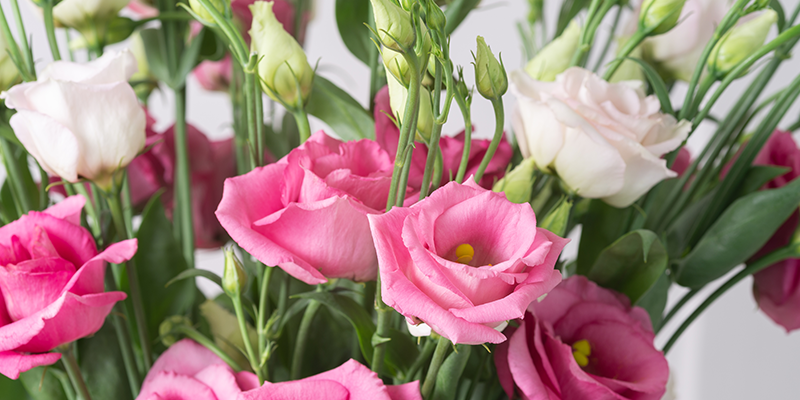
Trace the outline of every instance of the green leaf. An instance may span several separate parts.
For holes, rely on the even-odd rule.
[[[340,138],[347,141],[368,138],[373,139],[375,135],[374,128],[374,121],[366,110],[351,96],[331,82],[317,75],[314,79],[313,89],[306,107],[306,111],[329,125]]]
[[[663,315],[667,302],[667,297],[671,282],[666,273],[663,273],[652,286],[638,301],[635,305],[641,307],[647,311],[650,317],[654,331],[658,331],[663,319]]]
[[[784,9],[779,0],[771,0],[769,3],[769,8],[773,9],[777,13],[778,17],[777,26],[779,32],[783,32],[786,27],[786,17]]]
[[[201,277],[205,278],[222,287],[222,278],[218,275],[210,271],[201,269],[187,269],[176,276],[170,280],[165,284],[165,287],[168,287],[177,282],[183,280],[191,278]]]
[[[628,233],[601,252],[589,273],[587,277],[601,286],[615,290],[624,294],[630,299],[632,304],[636,303],[653,285],[666,270],[668,260],[666,251],[655,233],[647,230],[637,230]]]
[[[618,209],[610,206],[600,200],[591,200],[588,209],[581,221],[583,225],[577,260],[577,273],[583,275],[587,275],[598,256],[603,250],[619,238],[621,232],[624,228],[623,224],[626,219],[626,213],[630,210]]]
[[[78,340],[78,353],[80,357],[80,364],[82,373],[93,399],[110,399],[121,400],[132,399],[132,392],[129,386],[123,361],[113,324],[108,321],[103,327],[91,337]],[[112,316],[108,318],[116,318]]]
[[[369,0],[336,0],[335,8],[336,20],[340,35],[348,50],[360,60],[369,66],[371,58],[377,49],[370,39],[371,35],[369,29],[364,24],[370,24],[370,10],[371,6]]]
[[[699,288],[724,275],[737,265],[745,261],[759,250],[798,207],[800,200],[800,179],[796,179],[782,188],[755,192],[737,200],[726,209],[715,223],[711,226],[688,256],[678,264],[676,282],[683,286],[694,288]]]
[[[633,61],[639,64],[643,70],[653,90],[657,96],[660,102],[662,111],[668,114],[674,115],[674,112],[669,95],[669,91],[665,82],[655,69],[646,62],[640,59],[629,57],[625,57],[625,59]]]
[[[432,400],[455,400],[459,381],[464,371],[471,352],[472,346],[464,345],[458,345],[455,352],[451,353],[446,359],[442,365],[437,375]]]
[[[556,37],[560,36],[571,20],[584,8],[588,7],[590,3],[590,0],[565,0],[562,4],[557,25],[555,36]]]
[[[11,189],[9,180],[7,178],[0,188],[0,221],[4,221],[5,223],[9,223],[21,217],[17,211],[13,196]]]
[[[65,391],[65,387],[71,390],[71,385],[67,377],[65,372],[60,370],[53,366],[48,367],[38,367],[20,374],[20,380],[24,386],[29,396],[34,400],[67,400],[68,397]]]
[[[2,394],[2,398],[5,399],[25,400],[30,398],[25,390],[24,386],[20,380],[11,380],[0,373],[0,393]]]
[[[151,72],[158,80],[170,84],[172,80],[172,78],[167,60],[166,48],[163,48],[160,36],[162,33],[157,29],[151,28],[141,30],[140,35],[144,45],[146,58]]]
[[[711,191],[699,200],[689,205],[666,231],[666,244],[669,258],[673,260],[682,258],[689,243],[691,231],[698,219],[710,204],[716,192],[717,191]]]
[[[745,196],[758,190],[769,182],[791,170],[790,168],[777,166],[759,165],[751,166],[741,184],[734,197],[737,198]]]
[[[449,3],[445,11],[446,23],[445,30],[448,35],[452,34],[456,29],[464,20],[467,16],[480,2],[480,0],[456,0]]]
[[[207,36],[213,36],[213,33],[207,28],[203,28],[192,40],[187,48],[185,48],[181,56],[177,70],[172,75],[172,79],[168,83],[172,89],[177,89],[185,85],[186,80],[185,79],[197,65],[205,42],[204,38]]]
[[[167,283],[187,269],[180,247],[176,242],[172,230],[172,225],[166,216],[159,196],[154,196],[147,205],[142,215],[142,223],[136,235],[138,242],[138,250],[134,258],[141,287],[147,289],[143,300],[150,338],[158,337],[158,328],[160,324],[166,317],[174,315],[185,315],[193,305],[197,293],[194,280],[183,280],[166,287]]]

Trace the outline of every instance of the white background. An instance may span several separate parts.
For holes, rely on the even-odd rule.
[[[747,279],[730,291],[714,304],[682,337],[669,356],[677,397],[682,400],[731,399],[800,399],[800,333],[788,334],[759,311],[751,295],[751,280]],[[452,38],[452,54],[455,63],[465,66],[468,78],[472,80],[471,53],[475,46],[475,35],[482,35],[495,52],[501,52],[508,69],[520,68],[524,63],[516,23],[527,16],[527,0],[484,0],[480,8],[469,16]],[[366,106],[368,99],[368,68],[349,53],[339,37],[334,18],[333,0],[317,0],[313,20],[308,31],[306,47],[310,62],[320,61],[319,73],[344,88]],[[188,120],[214,138],[230,137],[231,109],[225,94],[205,92],[191,79],[188,88]],[[40,69],[51,61],[41,20],[34,8],[23,1],[23,17],[29,33],[33,38],[35,60]],[[154,93],[149,108],[162,130],[173,123],[171,97],[167,91]],[[488,136],[494,123],[490,104],[479,97],[472,108],[478,137]],[[789,59],[779,71],[768,91],[773,92],[789,82],[800,70],[800,61]],[[198,251],[198,261],[201,268],[222,269],[220,252]],[[720,101],[712,114],[722,116],[743,89],[743,83],[738,83]],[[452,134],[462,129],[457,109],[455,110],[444,132]],[[696,151],[707,138],[708,131],[702,130],[691,140],[690,147]],[[557,1],[547,0],[549,27],[554,25]],[[797,120],[799,106],[795,106],[784,121],[783,128]],[[684,311],[663,332],[669,334],[688,313]],[[691,311],[711,290],[707,290],[683,309]],[[787,10],[794,10],[799,0],[781,0]],[[10,0],[0,0],[7,16],[11,19]],[[683,98],[684,87],[678,86],[674,94],[676,101]],[[674,303],[684,292],[677,288],[669,297]],[[312,129],[324,129],[324,124],[312,120]],[[513,107],[514,101],[509,95],[506,102],[507,109]],[[598,40],[602,40],[609,28],[603,27]],[[659,337],[657,342],[661,347],[668,337]],[[4,171],[0,171],[0,180],[5,176]]]

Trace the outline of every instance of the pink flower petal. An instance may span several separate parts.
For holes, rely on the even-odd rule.
[[[39,366],[51,365],[57,362],[61,357],[61,353],[50,353],[27,355],[12,351],[2,351],[0,354],[0,373],[11,379],[17,380],[20,373],[24,372]]]

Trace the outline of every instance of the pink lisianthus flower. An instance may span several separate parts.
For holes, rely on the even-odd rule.
[[[376,140],[390,155],[394,159],[399,138],[399,129],[389,117],[392,113],[390,105],[388,86],[380,90],[375,98],[375,107],[374,116],[375,120]],[[463,131],[454,137],[442,136],[439,144],[443,157],[442,182],[448,182],[456,177],[461,162],[465,139],[465,134]],[[513,154],[511,146],[504,136],[485,172],[480,185],[488,189],[498,180],[503,177]],[[427,146],[421,143],[417,143],[412,155],[408,184],[417,190],[421,189],[428,152]],[[485,139],[476,139],[471,141],[469,157],[465,177],[476,173],[491,142]]]
[[[99,254],[90,233],[80,225],[79,217],[86,199],[80,196],[73,196],[42,212],[33,211],[17,220],[0,228],[0,373],[15,380],[19,374],[35,367],[52,364],[60,359],[61,354],[49,352],[57,347],[93,334],[99,330],[115,303],[127,298],[124,292],[103,292],[106,263],[121,263],[130,259],[137,250],[136,239],[115,243]]]
[[[385,385],[378,375],[354,360],[350,360],[342,365],[332,370],[300,380],[277,383],[266,383],[258,389],[244,392],[240,398],[242,400],[294,400],[298,399],[309,400],[422,400],[419,389],[419,382],[417,381],[401,385]]]
[[[160,356],[146,376],[137,400],[234,400],[239,399],[242,392],[260,387],[256,374],[244,371],[237,373],[221,359],[208,349],[188,339],[183,339],[172,346]]]
[[[523,317],[528,305],[561,282],[561,273],[553,268],[567,241],[544,229],[536,228],[536,218],[529,204],[514,204],[507,200],[504,194],[487,191],[469,180],[467,186],[451,182],[414,206],[394,208],[386,214],[369,216],[380,268],[383,301],[407,318],[408,324],[426,323],[433,331],[455,343],[475,344],[504,342],[507,338],[495,328],[502,329],[507,321]]]
[[[685,146],[681,147],[673,164],[670,169],[678,174],[678,176],[682,176],[690,166],[693,161],[691,154]]]
[[[138,17],[142,19],[157,17],[159,15],[159,11],[154,5],[152,1],[146,0],[132,0],[127,4],[127,9]]]
[[[192,208],[196,248],[214,248],[222,246],[227,241],[227,236],[213,213],[221,200],[224,180],[236,174],[236,164],[232,138],[219,141],[210,141],[205,134],[192,125],[187,125],[187,142],[192,188]],[[147,142],[152,148],[135,159],[128,167],[132,203],[137,207],[143,207],[158,190],[165,189],[162,198],[167,212],[170,216],[174,208],[174,189],[175,157],[174,126],[160,134],[151,129],[154,121],[148,119]]]
[[[278,266],[294,277],[309,284],[323,283],[329,278],[344,278],[360,281],[375,280],[377,273],[377,260],[366,215],[382,213],[387,203],[393,165],[387,153],[371,140],[341,142],[320,131],[299,147],[277,162],[254,170],[247,174],[226,180],[222,199],[216,212],[218,219],[233,240],[266,265]]]
[[[659,400],[665,392],[669,373],[668,364],[663,354],[653,346],[654,336],[648,314],[640,307],[631,308],[628,299],[623,295],[600,287],[582,276],[573,276],[563,282],[549,293],[542,301],[533,303],[527,316],[517,329],[511,328],[510,339],[496,348],[494,356],[500,382],[511,399],[516,391],[523,399],[561,400],[566,399],[621,400]]]

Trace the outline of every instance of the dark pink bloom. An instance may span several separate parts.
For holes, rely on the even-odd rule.
[[[211,142],[201,131],[191,125],[187,125],[187,139],[192,185],[192,206],[195,236],[195,243],[198,248],[214,248],[223,245],[227,237],[215,216],[214,212],[221,199],[224,180],[236,174],[235,156],[232,139]],[[153,146],[149,151],[137,157],[128,167],[128,171],[132,202],[136,207],[142,207],[158,190],[165,189],[162,199],[170,216],[174,206],[174,184],[175,162],[174,127],[161,134],[156,133],[151,129],[147,130],[148,144]]]
[[[146,376],[140,393],[136,400],[234,400],[239,399],[242,392],[253,389],[258,388],[259,382],[256,375],[246,371],[237,373],[214,353],[202,346],[188,339],[183,339],[172,346],[160,356]]]
[[[394,208],[386,214],[369,216],[380,268],[383,301],[406,317],[410,324],[426,323],[432,330],[456,343],[476,344],[504,342],[507,338],[494,328],[502,329],[506,321],[521,318],[530,304],[561,282],[561,273],[553,268],[567,240],[543,229],[536,228],[536,218],[529,204],[515,204],[508,201],[503,194],[485,190],[469,180],[466,186],[451,182],[414,206]]]
[[[207,60],[200,63],[192,72],[197,81],[205,90],[212,91],[217,91],[228,92],[232,77],[232,59],[230,54],[226,54],[222,60],[218,61],[211,61]]]
[[[419,390],[419,382],[417,381],[402,385],[388,386],[373,372],[361,364],[352,359],[342,365],[332,370],[310,377],[301,380],[277,383],[266,383],[258,389],[245,392],[241,395],[241,400],[387,400],[422,400]]]
[[[254,170],[247,174],[226,180],[223,196],[216,213],[219,220],[232,239],[248,252],[267,265],[280,267],[296,278],[309,284],[323,283],[329,278],[346,278],[358,281],[374,280],[377,273],[377,261],[367,218],[368,214],[382,213],[385,208],[390,187],[393,164],[387,153],[371,140],[341,142],[320,131],[299,147],[277,162]]]
[[[581,276],[574,276],[564,281],[539,302],[534,302],[525,318],[510,336],[509,341],[498,346],[494,353],[499,379],[507,394],[513,398],[515,392],[525,399],[567,400],[572,399],[615,400],[659,400],[665,392],[669,371],[666,359],[653,345],[654,336],[648,314],[640,307],[631,308],[628,300],[624,295],[602,288]]]
[[[374,113],[376,134],[376,140],[390,155],[394,159],[399,138],[399,130],[388,116],[392,114],[390,104],[388,87],[383,87],[375,97],[375,109]],[[440,142],[443,158],[443,165],[442,182],[445,183],[455,178],[460,165],[464,147],[465,135],[462,131],[454,137],[442,136]],[[503,177],[513,154],[511,146],[504,136],[493,158],[489,164],[481,181],[480,185],[488,189],[498,180]],[[421,143],[417,143],[412,155],[408,185],[418,190],[421,188],[428,151],[427,146]],[[465,177],[473,175],[477,170],[488,148],[491,141],[484,139],[476,139],[471,141],[470,152]]]
[[[80,196],[73,196],[41,213],[33,211],[17,220],[0,228],[0,373],[16,380],[20,373],[38,366],[54,364],[62,354],[49,352],[57,347],[95,333],[100,329],[115,303],[127,298],[124,292],[104,292],[104,279],[107,262],[121,263],[130,259],[137,250],[136,239],[115,243],[99,254],[91,234],[80,225],[79,217],[86,199]]]
[[[681,147],[675,160],[671,168],[671,170],[675,172],[681,177],[689,167],[693,161],[691,154],[685,146]]]

